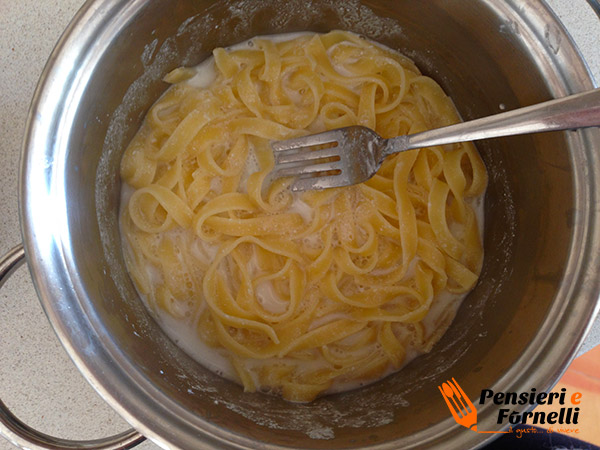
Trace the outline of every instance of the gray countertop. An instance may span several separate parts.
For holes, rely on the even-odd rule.
[[[61,346],[40,306],[26,269],[19,269],[0,291],[0,398],[25,422],[41,431],[62,437],[84,439],[97,438],[125,430],[128,426],[95,392],[82,377]],[[0,251],[2,255],[21,241],[18,213],[18,172],[21,143],[27,111],[38,79],[45,63],[56,41],[83,2],[79,0],[0,0],[0,120],[1,128],[0,151],[1,158],[0,171],[1,192],[0,199]],[[596,80],[600,80],[600,22],[584,0],[547,0],[575,39]],[[579,353],[600,344],[600,319],[597,319]],[[143,450],[158,449],[156,445],[146,442],[137,447]],[[15,448],[0,437],[0,450]]]

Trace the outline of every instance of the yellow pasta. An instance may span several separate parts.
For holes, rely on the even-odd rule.
[[[177,68],[164,79],[173,85],[153,106],[122,158],[121,175],[127,193],[120,218],[127,266],[139,292],[157,317],[169,317],[194,332],[195,344],[229,361],[229,373],[248,391],[270,391],[293,401],[310,401],[322,394],[374,381],[398,369],[417,354],[429,351],[452,321],[458,300],[475,285],[484,259],[476,203],[481,202],[487,183],[486,169],[472,144],[427,148],[388,157],[375,177],[361,185],[296,194],[288,190],[289,180],[269,180],[274,161],[269,142],[353,124],[367,125],[386,138],[458,122],[459,118],[450,99],[433,80],[422,75],[410,59],[348,32],[336,31],[325,34],[305,34],[287,39],[256,38],[247,45],[215,50],[210,64],[216,73],[208,82],[197,82],[195,69]]]

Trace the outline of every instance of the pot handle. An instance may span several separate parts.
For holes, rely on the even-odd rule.
[[[0,434],[15,445],[24,448],[38,450],[73,450],[77,449],[92,450],[122,450],[132,448],[142,442],[146,438],[133,429],[107,438],[83,441],[79,440],[68,440],[54,437],[40,432],[30,427],[18,419],[0,399]],[[9,251],[0,261],[0,289],[16,269],[20,267],[25,260],[25,253],[23,245],[18,245]]]
[[[587,0],[587,2],[594,11],[598,16],[600,19],[600,1],[596,0]]]

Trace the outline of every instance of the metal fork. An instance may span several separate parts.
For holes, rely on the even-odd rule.
[[[384,139],[371,129],[361,126],[353,126],[271,143],[276,163],[271,174],[272,179],[284,177],[295,177],[290,189],[295,191],[314,190],[352,185],[366,181],[375,174],[387,156],[407,150],[512,135],[600,126],[600,88],[566,97],[454,125],[390,139]]]

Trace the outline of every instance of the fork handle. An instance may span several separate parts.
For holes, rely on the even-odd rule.
[[[441,128],[390,139],[386,154],[392,154],[405,150],[498,137],[542,132],[600,126],[600,88],[589,91],[494,115]]]

